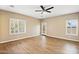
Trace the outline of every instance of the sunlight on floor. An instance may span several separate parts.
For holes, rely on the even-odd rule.
[[[77,53],[78,52],[76,46],[73,44],[68,44],[64,45],[64,53],[68,53],[72,54],[73,53]]]
[[[40,38],[41,38],[40,43],[41,47],[44,48],[46,47],[46,43],[47,43],[46,37],[41,35]]]

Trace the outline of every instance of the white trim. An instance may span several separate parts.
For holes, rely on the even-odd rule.
[[[1,43],[5,43],[14,41],[23,39],[27,38],[25,39],[29,38],[38,36],[40,35],[35,35],[37,36],[32,36],[26,37],[18,38],[9,40],[0,42]]]
[[[78,18],[77,20],[77,36],[78,34]]]
[[[36,36],[41,36],[39,35],[34,36],[24,37],[15,39],[4,41],[0,42],[1,43],[5,43],[14,41],[19,40],[26,38],[36,37]],[[58,38],[67,40],[72,41],[79,42],[79,40],[69,39],[67,38],[54,36],[46,35],[46,36]]]
[[[64,40],[62,39],[72,41],[79,42],[79,40],[76,40],[67,38],[55,36],[45,35],[51,37],[58,38]]]

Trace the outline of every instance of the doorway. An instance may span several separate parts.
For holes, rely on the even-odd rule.
[[[41,25],[41,35],[46,35],[47,33],[47,23],[46,22],[42,22]]]

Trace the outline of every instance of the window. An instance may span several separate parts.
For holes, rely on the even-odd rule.
[[[10,34],[19,34],[26,33],[26,20],[19,19],[11,18],[10,21]]]
[[[74,19],[76,20],[67,20],[66,25],[66,34],[69,35],[78,35],[78,20]]]

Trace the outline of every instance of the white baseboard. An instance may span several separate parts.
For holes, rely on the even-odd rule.
[[[1,41],[0,43],[5,43],[13,41],[20,40],[25,38],[29,38],[38,36],[40,35],[35,35],[37,36],[32,36],[19,38],[10,40],[5,41]],[[73,41],[79,42],[79,40],[69,39],[67,38],[54,36],[47,35],[45,36],[53,37],[57,38],[62,39]]]
[[[0,43],[5,43],[14,41],[24,39],[25,38],[29,38],[39,36],[37,35],[35,36],[33,36],[25,37],[13,39],[5,41],[1,41]]]
[[[71,39],[62,37],[54,36],[47,35],[45,36],[53,37],[66,40],[72,41],[79,42],[79,40]]]

